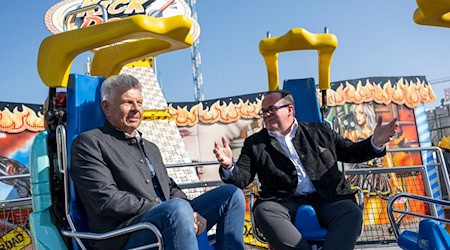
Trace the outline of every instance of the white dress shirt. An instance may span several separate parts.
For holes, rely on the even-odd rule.
[[[267,131],[270,136],[275,138],[281,146],[284,152],[289,158],[295,166],[298,178],[298,183],[294,194],[299,195],[303,195],[315,192],[316,190],[313,185],[309,177],[306,172],[291,140],[295,137],[298,127],[298,123],[296,119],[295,119],[290,131],[287,135],[283,135],[275,132]],[[233,161],[233,165],[229,168],[223,168],[223,177],[225,180],[230,178],[232,175],[235,167],[235,163]],[[373,148],[376,152],[380,152],[384,150],[385,146],[379,147],[375,145],[373,137],[372,136],[371,143]]]
[[[275,138],[281,146],[284,152],[289,158],[294,165],[295,166],[298,178],[298,183],[294,194],[301,195],[311,193],[316,191],[310,179],[305,170],[292,142],[292,140],[295,136],[298,128],[298,123],[296,119],[295,119],[290,131],[287,135],[283,135],[272,131],[268,131],[269,135]]]

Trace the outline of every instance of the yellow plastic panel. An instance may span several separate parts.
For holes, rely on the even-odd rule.
[[[94,55],[91,67],[91,75],[109,77],[109,76],[119,74],[124,65],[143,59],[156,56],[160,54],[174,50],[174,46],[169,42],[153,38],[145,38],[99,49]]]
[[[192,23],[191,19],[183,15],[164,18],[158,18],[142,15],[136,15],[118,20],[84,28],[61,33],[45,38],[41,44],[38,57],[38,71],[42,80],[47,86],[55,88],[67,86],[68,78],[72,61],[78,55],[84,52],[105,46],[118,43],[117,45],[106,49],[111,52],[115,46],[121,55],[116,54],[117,58],[113,60],[109,57],[110,61],[101,58],[107,58],[100,55],[98,61],[105,64],[94,68],[95,72],[105,73],[116,72],[118,67],[132,61],[158,54],[188,47],[193,44],[193,38],[189,33]],[[126,43],[119,43],[130,39],[140,39],[146,38],[147,39],[128,42],[128,48]],[[132,53],[130,45],[134,45]],[[130,53],[130,55],[125,55],[122,53]],[[101,49],[98,53],[105,49]]]
[[[284,36],[262,39],[259,45],[259,49],[265,61],[268,73],[269,90],[279,90],[279,84],[278,59],[278,53],[283,52],[297,50],[317,50],[319,58],[319,89],[324,90],[330,88],[330,67],[332,55],[338,44],[336,36],[332,34],[313,34],[301,28],[290,29]]]
[[[129,68],[140,67],[151,68],[153,65],[153,57],[149,57],[138,61],[135,61],[125,65],[124,68]]]
[[[414,21],[418,24],[435,26],[450,27],[450,0],[417,0],[418,7],[415,12],[413,17]]]

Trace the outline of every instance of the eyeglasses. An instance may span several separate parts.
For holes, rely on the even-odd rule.
[[[268,114],[269,114],[273,115],[276,111],[282,108],[288,107],[291,104],[284,104],[286,105],[276,106],[271,106],[266,109],[261,109],[258,113],[259,116],[263,117]]]

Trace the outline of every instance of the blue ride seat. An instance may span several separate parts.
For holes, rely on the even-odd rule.
[[[307,122],[313,122],[322,123],[322,118],[319,106],[314,78],[308,78],[304,79],[299,79],[285,80],[283,86],[283,90],[290,92],[294,99],[295,109],[295,116],[298,121]],[[316,213],[312,206],[308,205],[303,205],[298,208],[294,224],[295,226],[306,240],[325,240],[327,233],[327,229],[322,227],[318,221]]]
[[[401,233],[396,243],[403,249],[412,250],[423,250],[446,249],[450,249],[450,235],[438,221],[430,219],[422,219],[419,225],[419,232],[413,232],[407,230]]]
[[[30,152],[30,160],[29,164],[30,172],[30,177],[32,192],[32,201],[33,211],[29,217],[33,246],[34,249],[66,249],[67,247],[65,242],[61,236],[59,229],[53,222],[55,217],[53,213],[51,178],[52,174],[48,148],[48,131],[46,130],[37,135],[34,140]]]
[[[403,249],[415,250],[418,249],[423,250],[419,247],[418,242],[419,235],[417,232],[409,231],[404,231],[399,237],[397,241],[398,246],[402,248]]]
[[[103,77],[94,77],[76,74],[70,74],[67,90],[66,111],[67,117],[65,133],[57,129],[55,138],[55,132],[44,131],[37,136],[33,143],[30,156],[30,172],[33,194],[33,212],[30,216],[30,222],[34,246],[39,249],[75,249],[90,248],[88,243],[80,239],[98,237],[109,238],[113,235],[117,235],[138,230],[150,230],[155,233],[159,234],[158,229],[149,223],[142,223],[103,234],[94,234],[89,232],[86,212],[76,193],[74,185],[67,172],[70,167],[70,150],[73,139],[80,133],[103,125],[105,118],[101,106],[100,86],[104,79]],[[68,201],[69,215],[65,217],[71,227],[67,230],[61,230],[53,223],[55,207],[52,203],[54,192],[51,186],[51,181],[55,173],[62,174],[68,183],[64,188],[69,194]],[[50,157],[49,141],[58,141],[58,137],[63,138],[65,143],[60,141],[60,145],[66,145],[67,159],[67,166],[64,170],[64,163],[55,161],[55,170],[51,170],[52,161]],[[213,250],[215,246],[210,246],[206,232],[197,237],[200,250]],[[71,247],[67,246],[68,242],[63,239],[62,235],[72,238]]]
[[[314,78],[306,78],[304,79],[295,79],[285,80],[283,84],[283,90],[287,91],[293,95],[296,113],[295,111],[295,116],[298,121],[307,122],[313,122],[322,123],[322,116],[320,111]]]
[[[77,74],[70,74],[69,83],[67,89],[67,117],[67,142],[68,162],[68,169],[70,169],[70,153],[72,141],[81,133],[91,129],[103,126],[105,120],[105,116],[101,108],[101,94],[100,90],[101,84],[105,79],[102,77],[95,77]],[[75,228],[79,231],[88,231],[87,216],[84,208],[76,193],[74,185],[70,178],[70,212]],[[215,245],[210,245],[208,239],[206,231],[197,237],[199,249],[206,250],[213,250]],[[73,238],[73,243],[74,249],[79,249],[78,243]]]
[[[434,206],[450,206],[450,201],[411,193],[398,193],[389,199],[387,207],[390,224],[397,241],[398,246],[406,250],[425,250],[450,249],[450,235],[445,229],[444,224],[449,225],[450,223],[450,219],[444,218],[437,216],[436,209]],[[419,213],[407,210],[393,208],[395,203],[402,198],[404,202],[419,201],[427,204],[430,209],[430,214],[424,213]],[[400,235],[399,226],[400,221],[393,214],[405,215],[421,219],[418,231],[404,230]],[[446,169],[445,163],[442,169]]]
[[[70,74],[69,81],[67,88],[67,98],[66,102],[67,118],[67,124],[66,128],[67,138],[67,159],[68,174],[70,167],[70,154],[72,141],[81,133],[104,125],[105,117],[100,107],[101,102],[100,89],[101,84],[104,80],[104,77],[94,77],[76,74]],[[69,178],[69,186],[70,196],[69,205],[71,218],[77,231],[84,232],[88,232],[87,216],[84,208],[76,193],[74,185],[71,178]],[[80,247],[74,238],[72,240],[74,249],[80,249]],[[84,242],[84,246],[88,246],[87,242]]]
[[[57,226],[53,222],[55,217],[54,213],[64,214],[64,212],[54,211],[63,207],[56,204],[52,204],[54,196],[57,196],[51,185],[52,180],[56,174],[62,175],[64,180],[64,178],[71,179],[66,176],[68,171],[64,169],[64,163],[60,160],[65,157],[54,159],[57,154],[61,155],[58,147],[53,146],[50,150],[50,144],[55,145],[59,144],[62,148],[66,146],[65,151],[70,153],[70,145],[73,139],[79,133],[95,127],[99,124],[103,124],[104,118],[101,113],[96,114],[97,108],[93,108],[94,105],[97,88],[104,78],[92,78],[82,84],[77,84],[78,92],[85,92],[84,98],[78,95],[74,84],[77,75],[71,75],[69,81],[69,86],[67,90],[66,106],[63,112],[71,114],[66,121],[67,133],[62,133],[61,136],[57,136],[62,130],[57,131],[49,129],[41,133],[34,139],[30,157],[30,176],[33,192],[33,207],[34,211],[30,217],[34,244],[39,249],[65,249],[69,248],[80,249],[79,245],[73,237],[72,240],[72,248],[65,245],[71,241],[67,242],[62,238]],[[88,232],[85,210],[77,200],[73,184],[70,180],[69,185],[69,197],[70,221],[64,215],[64,220],[73,222],[77,232]],[[91,123],[82,123],[81,120],[85,120],[86,116]],[[65,144],[58,141],[60,137],[64,137]],[[54,169],[51,168],[51,162],[53,158]],[[79,103],[84,104],[82,110]],[[59,225],[62,226],[64,231],[64,225]],[[84,243],[85,246],[89,245]]]
[[[327,229],[323,228],[318,221],[316,213],[312,206],[308,205],[303,205],[298,208],[295,219],[294,225],[299,231],[306,240],[324,240],[327,235]]]

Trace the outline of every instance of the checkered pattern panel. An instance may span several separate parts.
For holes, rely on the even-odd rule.
[[[168,120],[157,120],[153,121],[143,121],[138,129],[143,133],[144,138],[154,143],[159,147],[164,163],[168,164],[183,163],[187,163],[191,161],[181,137],[178,131],[178,129],[174,121]],[[194,167],[183,167],[181,168],[173,168],[167,169],[169,176],[173,178],[176,183],[187,183],[200,181]],[[193,188],[188,190],[184,190],[188,197],[192,199],[200,195],[205,192],[205,188]]]
[[[175,122],[170,120],[155,120],[153,121],[143,121],[138,130],[142,132],[144,138],[156,144],[160,149],[164,164],[187,163],[191,162],[190,158]],[[142,67],[134,67],[132,68],[124,68],[121,73],[131,75],[137,78],[142,84],[142,93],[144,100],[144,110],[167,110],[168,106],[152,68]],[[194,167],[185,167],[181,168],[175,168],[167,169],[169,176],[173,178],[178,183],[195,182],[199,181],[196,171]],[[205,192],[205,188],[194,188],[185,191],[188,197],[192,199]]]
[[[180,163],[184,163],[191,162],[190,158],[187,152],[184,144],[176,126],[174,121],[168,120],[157,120],[153,121],[143,121],[138,129],[143,132],[144,138],[156,144],[159,148],[161,152],[165,164]]]

